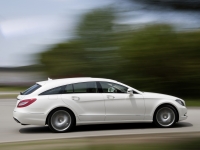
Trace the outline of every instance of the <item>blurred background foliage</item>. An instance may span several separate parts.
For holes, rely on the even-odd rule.
[[[138,0],[136,1],[140,2],[156,5],[160,5],[165,7],[167,6],[172,7],[176,9],[193,10],[199,10],[200,8],[200,0]],[[134,2],[136,0],[130,0]]]
[[[69,41],[55,45],[51,48],[40,54],[40,61],[46,74],[52,78],[75,77],[85,76],[109,78],[121,81],[141,91],[148,91],[164,93],[183,97],[200,97],[200,31],[176,31],[171,25],[161,24],[148,25],[137,27],[131,27],[127,25],[121,25],[114,23],[117,17],[117,13],[114,8],[106,8],[104,9],[97,9],[85,14],[77,26],[74,38]]]

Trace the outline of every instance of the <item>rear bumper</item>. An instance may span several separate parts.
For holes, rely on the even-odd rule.
[[[179,109],[179,121],[181,121],[187,119],[188,115],[187,117],[187,108],[186,107],[182,107],[180,108]]]
[[[46,115],[41,113],[29,113],[21,112],[14,110],[13,113],[13,117],[15,121],[22,124],[23,125],[45,125],[46,117]]]

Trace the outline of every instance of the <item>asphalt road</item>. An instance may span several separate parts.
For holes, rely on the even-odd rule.
[[[121,135],[139,134],[162,133],[169,133],[196,132],[200,132],[200,108],[188,108],[188,119],[184,121],[177,123],[174,128],[164,129],[155,127],[152,123],[138,123],[118,124],[96,125],[86,125],[77,127],[72,131],[68,133],[63,133],[59,134],[51,132],[47,126],[33,126],[29,125],[27,126],[23,126],[15,122],[13,119],[12,113],[16,102],[16,100],[12,99],[7,99],[5,100],[0,100],[0,143],[7,142],[25,141],[36,140],[46,139],[69,138],[76,138],[87,137],[98,136]]]

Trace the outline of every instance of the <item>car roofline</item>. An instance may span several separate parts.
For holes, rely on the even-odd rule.
[[[49,80],[37,82],[36,83],[44,87],[45,85],[50,87],[49,88],[49,89],[55,87],[56,87],[56,83],[59,87],[59,84],[61,87],[63,83],[63,85],[68,84],[72,84],[78,82],[76,83],[81,82],[87,82],[94,81],[98,82],[99,81],[112,82],[123,85],[124,86],[128,86],[126,87],[131,88],[137,92],[141,94],[142,92],[128,85],[122,83],[115,80],[103,78],[99,78],[85,77],[74,77],[76,78],[71,78],[55,79]],[[88,79],[89,80],[84,80],[84,79]],[[70,82],[67,82],[68,81]]]

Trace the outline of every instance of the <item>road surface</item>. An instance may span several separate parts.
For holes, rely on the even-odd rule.
[[[1,98],[0,103],[0,143],[7,142],[27,141],[34,140],[48,139],[67,138],[76,138],[87,137],[98,136],[121,135],[139,134],[162,133],[169,133],[196,132],[200,132],[200,108],[188,108],[188,119],[184,121],[177,123],[175,127],[167,129],[157,128],[151,123],[138,123],[120,124],[98,125],[92,125],[78,126],[72,131],[68,133],[63,133],[59,134],[51,132],[47,126],[42,127],[40,126],[33,126],[29,125],[27,126],[23,126],[15,122],[12,115],[13,110],[17,100],[12,99],[8,99],[2,100]]]

